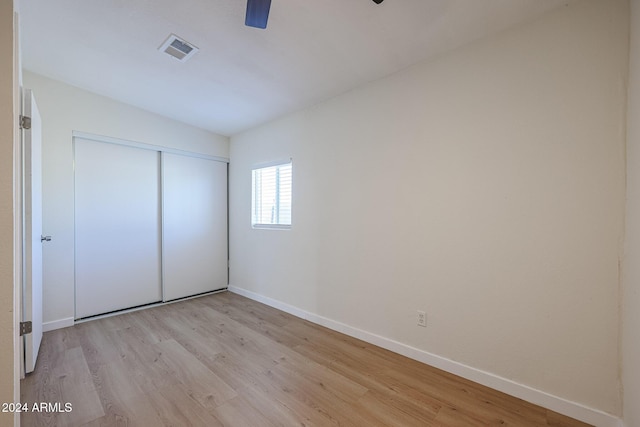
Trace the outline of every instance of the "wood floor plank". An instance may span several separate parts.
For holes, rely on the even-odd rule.
[[[225,426],[250,427],[260,426],[269,427],[274,427],[277,425],[273,423],[259,411],[254,408],[249,401],[238,395],[237,397],[226,402],[226,403],[215,409],[215,413]]]
[[[202,363],[209,368],[212,365],[216,355],[224,351],[224,349],[220,344],[205,333],[200,332],[197,328],[189,326],[184,327],[186,323],[183,323],[183,318],[166,318],[161,321],[165,329],[173,334],[173,339],[179,343],[192,354]]]
[[[352,397],[344,400],[336,395],[336,389],[327,388],[322,382],[316,382],[295,373],[282,366],[277,366],[266,374],[270,382],[311,411],[321,416],[321,425],[370,426],[382,425],[370,413],[353,410],[357,397]]]
[[[227,316],[231,319],[263,335],[267,338],[278,343],[288,346],[293,346],[301,343],[299,337],[278,325],[272,323],[256,315],[256,310],[245,311],[240,307],[230,304],[212,304],[213,308]]]
[[[364,342],[330,330],[251,300],[226,292],[83,323],[73,327],[45,333],[36,370],[22,381],[22,402],[69,402],[74,405],[71,413],[22,413],[22,426],[155,426],[370,426],[374,427],[431,426],[485,426],[489,425],[581,427],[585,424]]]
[[[463,426],[476,427],[484,427],[490,425],[486,420],[481,420],[470,414],[465,411],[452,407],[444,406],[439,411],[434,421],[436,425],[440,427],[459,427]]]
[[[328,368],[314,362],[301,365],[287,360],[279,364],[275,369],[285,369],[292,374],[300,378],[300,381],[305,381],[314,384],[331,393],[338,399],[349,402],[355,402],[368,391],[368,388],[345,377]]]
[[[286,404],[287,399],[280,399],[282,393],[278,392],[265,392],[265,387],[252,386],[254,387],[244,387],[240,394],[257,410],[274,425],[287,426],[294,426],[298,425],[303,426],[313,425],[310,418],[304,410],[297,412],[291,407]]]
[[[307,358],[328,367],[335,372],[371,390],[384,391],[390,388],[379,380],[379,374],[385,370],[379,366],[374,366],[361,363],[356,359],[351,358],[347,355],[341,358],[341,352],[324,348],[313,344],[308,344],[295,347],[296,351]],[[366,365],[366,369],[361,368]]]
[[[21,417],[25,425],[42,425],[73,426],[82,425],[105,415],[92,378],[80,347],[63,350],[57,364],[51,367],[50,371],[45,374],[47,378],[42,378],[43,392],[33,394],[41,396],[37,400],[25,402],[33,408],[33,404],[46,403],[57,404],[60,409],[51,410],[51,406],[39,412],[30,411]],[[72,406],[70,412],[62,412],[61,410],[69,402]]]
[[[183,385],[165,388],[158,390],[163,399],[157,399],[155,394],[152,400],[155,409],[162,414],[162,423],[154,424],[143,424],[146,425],[164,425],[187,426],[222,427],[225,425],[213,412],[202,407],[196,399],[194,399],[189,390]]]
[[[189,395],[198,401],[204,408],[214,408],[237,396],[236,392],[213,372],[204,365],[194,356],[178,343],[174,340],[167,340],[156,345],[161,351],[160,356],[171,370],[171,374],[183,384],[184,388],[188,390]]]
[[[94,374],[94,383],[99,397],[106,415],[115,421],[128,419],[127,410],[131,402],[136,398],[144,394],[143,390],[133,378],[130,369],[130,363],[127,361],[115,361],[108,364],[100,365]]]
[[[310,411],[309,407],[299,402],[292,394],[292,390],[282,386],[268,379],[267,372],[259,366],[249,366],[242,360],[223,353],[216,356],[214,371],[237,391],[241,395],[245,396],[255,407],[266,415],[269,419],[277,424],[287,425],[325,425],[321,416],[314,411]],[[297,420],[293,424],[289,422],[285,423],[282,421],[291,419]]]
[[[145,393],[136,382],[131,380],[130,361],[118,361],[99,367],[98,374],[100,381],[95,386],[105,411],[105,416],[94,421],[88,425],[105,426],[155,425],[162,425],[162,421]]]
[[[536,411],[528,410],[525,415],[522,405],[512,404],[511,398],[505,395],[498,398],[488,393],[481,393],[463,382],[459,383],[442,379],[436,382],[424,381],[422,378],[394,371],[392,374],[384,373],[379,376],[380,381],[403,396],[414,401],[420,402],[427,398],[432,400],[431,396],[436,396],[436,400],[449,407],[460,408],[473,407],[475,417],[489,424],[500,421],[505,422],[516,422],[522,419],[527,419],[538,425],[545,424],[545,415],[544,410],[540,409]],[[518,408],[521,413],[514,412],[513,407]]]
[[[377,419],[385,425],[391,427],[398,425],[420,427],[433,424],[434,419],[441,407],[438,405],[419,405],[410,403],[393,393],[384,393],[373,391],[369,391],[357,401],[357,406],[359,411],[371,413]]]
[[[559,427],[582,427],[586,424],[566,416],[557,413],[549,410],[546,411],[547,414],[548,426]]]

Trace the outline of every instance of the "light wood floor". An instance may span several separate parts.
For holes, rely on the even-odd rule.
[[[227,292],[85,323],[45,334],[36,370],[22,382],[22,402],[31,405],[35,402],[72,403],[72,412],[22,413],[23,426],[301,426],[475,426],[498,425],[525,426],[585,426],[579,422],[360,341],[326,329],[242,297]]]

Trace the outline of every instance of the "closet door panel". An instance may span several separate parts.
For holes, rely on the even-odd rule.
[[[168,153],[162,153],[163,197],[163,280],[165,301],[225,288],[228,282],[227,227],[227,164],[223,162]]]
[[[75,177],[76,319],[160,301],[162,297],[161,277],[160,158],[159,152],[126,146],[75,138]]]

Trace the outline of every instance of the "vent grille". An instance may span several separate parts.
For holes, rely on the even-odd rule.
[[[197,47],[173,34],[170,34],[163,44],[160,46],[159,50],[165,53],[182,62],[186,61],[191,57],[199,50]]]

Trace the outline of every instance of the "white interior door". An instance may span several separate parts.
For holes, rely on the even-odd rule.
[[[163,188],[163,268],[164,300],[166,301],[228,287],[227,207],[227,164],[223,162],[168,153],[162,153],[162,164]]]
[[[31,90],[26,89],[23,93],[23,115],[31,119],[31,127],[23,130],[23,172],[24,180],[23,185],[24,239],[24,268],[23,295],[23,321],[32,321],[32,332],[24,336],[24,368],[26,373],[32,372],[35,367],[43,332],[42,324],[43,320],[42,289],[43,276],[42,263],[42,150],[42,138],[41,117]]]
[[[78,138],[74,138],[75,160],[75,208],[76,318],[82,318],[127,308],[162,301],[161,283],[160,162],[160,152],[121,145]]]

